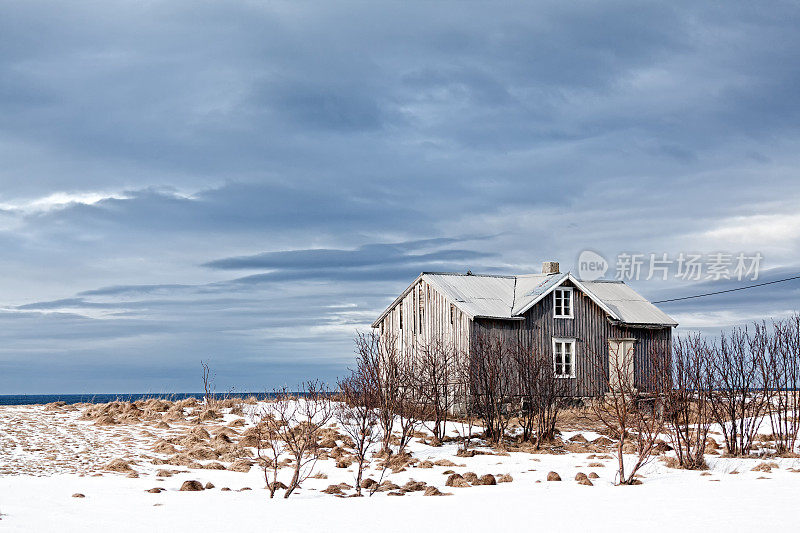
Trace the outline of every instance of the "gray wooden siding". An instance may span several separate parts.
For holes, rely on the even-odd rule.
[[[454,348],[466,354],[469,350],[471,318],[452,305],[450,301],[424,280],[420,280],[404,298],[397,303],[381,322],[382,333],[394,336],[400,344],[400,349],[406,353],[413,353],[414,349],[434,339],[440,339],[446,342],[453,342]],[[400,315],[402,309],[403,326],[400,330]]]
[[[667,354],[671,344],[671,328],[657,329],[622,327],[610,323],[605,312],[587,296],[574,287],[573,293],[574,301],[573,308],[574,318],[553,318],[553,298],[550,294],[525,313],[524,321],[475,319],[472,336],[473,341],[479,335],[496,335],[510,342],[522,342],[552,357],[552,337],[576,338],[576,378],[569,378],[572,394],[576,396],[594,396],[604,393],[607,389],[604,373],[608,367],[608,339],[627,337],[638,339],[634,345],[634,366],[636,386],[646,391],[652,353],[655,349]]]

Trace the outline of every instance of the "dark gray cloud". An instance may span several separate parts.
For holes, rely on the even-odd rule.
[[[314,249],[266,252],[254,255],[220,259],[208,262],[204,266],[217,269],[233,270],[256,269],[310,269],[322,267],[332,268],[373,267],[379,265],[416,265],[423,267],[427,265],[449,263],[456,261],[472,261],[489,257],[494,254],[471,250],[457,249],[449,249],[423,253],[416,252],[419,248],[458,242],[458,239],[431,239],[427,240],[388,244],[381,243],[365,245],[353,250],[329,249]]]
[[[99,4],[11,0],[0,5],[0,388],[12,392],[193,389],[182,372],[211,355],[228,386],[261,389],[302,373],[332,377],[349,362],[353,329],[366,325],[421,270],[466,270],[509,273],[537,270],[542,260],[558,259],[567,266],[586,247],[611,257],[621,252],[762,251],[770,277],[800,266],[798,152],[799,8],[789,1],[764,7],[745,2],[644,4],[637,2],[388,3],[110,2]],[[715,328],[795,309],[796,290],[778,286],[665,306],[689,328]],[[635,288],[656,299],[729,284],[672,282],[635,282]]]

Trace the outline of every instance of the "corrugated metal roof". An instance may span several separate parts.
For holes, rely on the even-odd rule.
[[[466,275],[441,273],[425,273],[423,278],[454,303],[463,311],[472,317],[511,318],[511,311],[514,299],[515,276]]]
[[[514,276],[481,275],[450,273],[423,273],[419,276],[430,284],[438,291],[471,317],[481,317],[501,319],[517,319],[534,304],[563,282],[569,279],[608,312],[612,319],[627,324],[658,326],[678,326],[674,320],[621,281],[581,281],[568,274],[534,274]],[[407,293],[408,289],[375,321],[376,326],[389,310]]]
[[[678,323],[623,282],[595,281],[583,281],[582,284],[593,294],[602,301],[618,315],[619,321],[630,324],[657,325],[664,325],[677,326]]]

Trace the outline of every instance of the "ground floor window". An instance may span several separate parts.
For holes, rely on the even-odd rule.
[[[554,373],[556,377],[568,378],[575,377],[575,339],[571,339],[553,338],[553,353]]]

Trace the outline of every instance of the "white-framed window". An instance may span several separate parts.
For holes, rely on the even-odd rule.
[[[575,359],[576,355],[575,350],[575,339],[553,338],[553,356],[554,376],[561,378],[575,378]]]
[[[569,287],[556,288],[553,292],[554,304],[554,318],[573,318],[573,289]]]

